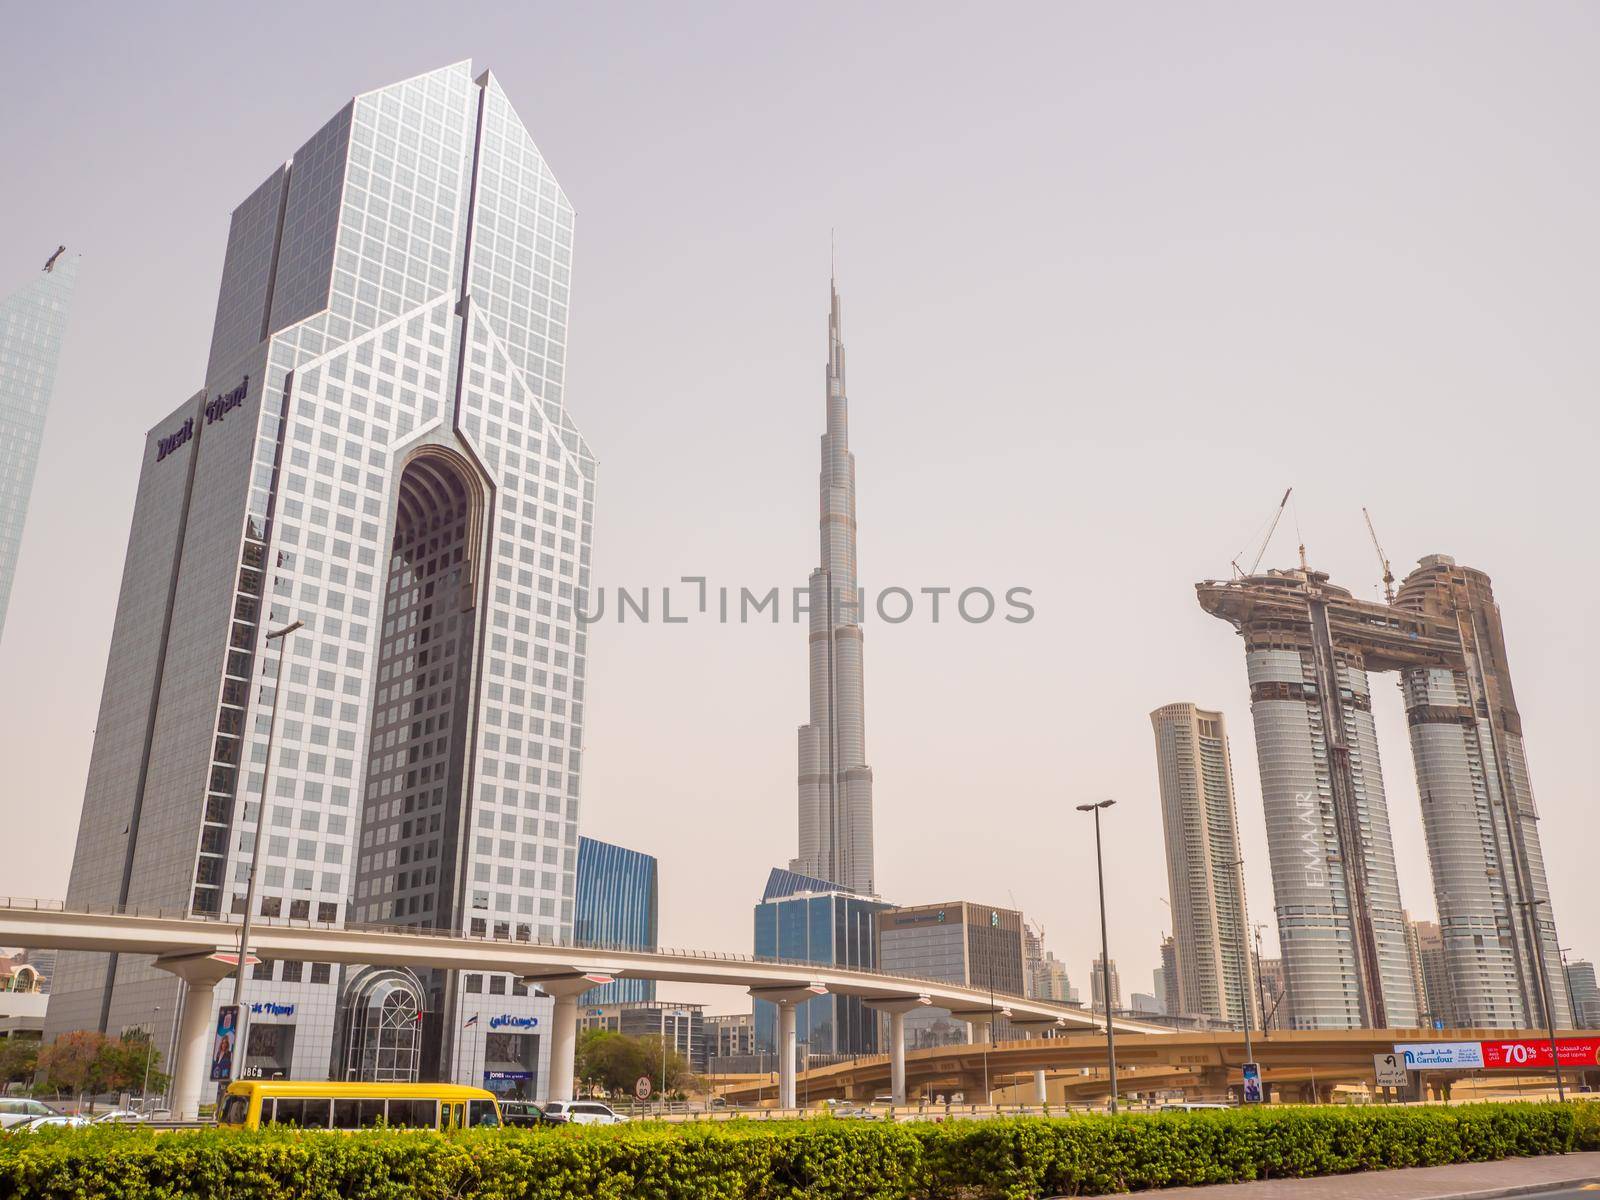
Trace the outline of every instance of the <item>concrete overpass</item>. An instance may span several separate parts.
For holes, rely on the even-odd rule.
[[[1396,1043],[1546,1038],[1543,1030],[1468,1029],[1446,1030],[1403,1028],[1374,1030],[1280,1031],[1252,1037],[1253,1053],[1262,1066],[1265,1082],[1310,1098],[1321,1097],[1336,1082],[1373,1081],[1373,1055],[1390,1052]],[[896,1104],[908,1093],[930,1097],[938,1092],[976,1094],[986,1078],[992,1087],[1003,1087],[1016,1077],[1083,1070],[1104,1070],[1106,1054],[1105,1037],[1057,1031],[1053,1038],[913,1049],[905,1054]],[[1167,1031],[1119,1034],[1116,1043],[1119,1083],[1124,1092],[1183,1087],[1188,1095],[1218,1099],[1243,1081],[1240,1068],[1246,1060],[1242,1032]],[[800,1075],[808,1099],[867,1100],[891,1090],[890,1058],[878,1055],[809,1070]],[[757,1103],[762,1093],[761,1080],[727,1086],[719,1092],[732,1103]],[[1072,1082],[1068,1097],[1088,1099],[1105,1094],[1110,1085],[1103,1075]],[[1441,1081],[1464,1074],[1428,1073]]]
[[[796,1006],[817,995],[850,994],[890,1016],[890,1053],[883,1057],[887,1082],[900,1103],[905,1101],[904,1013],[934,1005],[969,1024],[977,1041],[985,1040],[995,1015],[1031,1031],[1095,1029],[1096,1019],[1085,1009],[962,986],[841,968],[685,950],[650,951],[546,944],[386,926],[334,926],[282,919],[254,920],[249,953],[263,958],[512,974],[553,997],[550,1096],[568,1099],[572,1094],[579,994],[621,975],[671,982],[736,986],[779,1007],[780,1106],[795,1107]],[[147,955],[189,985],[172,1066],[175,1111],[181,1118],[196,1115],[211,1054],[213,997],[216,985],[233,973],[238,946],[237,921],[158,911],[69,911],[59,902],[0,898],[0,945]],[[1159,1026],[1118,1019],[1118,1030],[1158,1037],[1171,1032]]]

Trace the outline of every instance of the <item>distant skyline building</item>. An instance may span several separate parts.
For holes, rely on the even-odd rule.
[[[1160,947],[1160,960],[1162,965],[1158,970],[1160,977],[1158,994],[1162,996],[1168,1014],[1173,1016],[1182,1015],[1182,999],[1179,985],[1176,942],[1174,937],[1168,935],[1163,937]]]
[[[128,905],[213,917],[242,913],[255,840],[262,842],[258,918],[346,922],[566,943],[573,934],[588,635],[576,615],[589,580],[595,461],[564,407],[573,209],[497,80],[463,61],[353,98],[234,210],[203,387],[148,432],[68,896],[73,907]],[[243,1062],[264,1060],[296,1078],[440,1078],[545,1094],[551,1003],[512,976],[282,962],[252,968],[243,997],[264,1010],[251,1018]],[[62,953],[49,1031],[117,1029],[177,1010],[179,982],[144,956]],[[218,1004],[233,988],[188,982],[184,1010]],[[304,627],[280,642],[265,635],[296,620]]]
[[[1097,955],[1093,961],[1091,968],[1091,1005],[1092,1011],[1103,1013],[1107,1011],[1104,989],[1107,972],[1102,970],[1103,956]],[[1109,960],[1110,1012],[1115,1013],[1123,1009],[1123,994],[1116,960]]]
[[[848,416],[841,306],[835,280],[830,279],[829,352],[825,373],[826,430],[821,440],[820,505],[820,561],[809,581],[809,721],[798,732],[799,853],[790,866],[794,872],[827,881],[858,897],[877,895],[873,840],[873,775],[866,759],[864,724],[863,642],[859,608],[855,465],[848,441]]]
[[[1412,921],[1411,926],[1418,969],[1421,980],[1421,1017],[1424,1024],[1431,1026],[1442,1023],[1442,1027],[1456,1027],[1461,1024],[1456,1010],[1440,926],[1433,921]]]
[[[1023,995],[1025,965],[1022,914],[1015,910],[962,901],[885,909],[876,916],[879,968],[885,973],[988,989],[1002,995]],[[905,1015],[906,1045],[913,1048],[973,1041],[974,1027],[941,1008],[928,1006]],[[997,1041],[1019,1036],[1005,1018],[997,1018],[991,1034]]]
[[[1022,932],[1024,964],[1024,995],[1031,998],[1038,996],[1040,988],[1044,986],[1044,962],[1043,931],[1032,923],[1024,920]]]
[[[831,882],[775,867],[771,872],[762,899],[754,908],[754,957],[871,970],[877,966],[874,916],[889,906],[875,898],[852,895]],[[796,1005],[797,1042],[808,1056],[835,1057],[878,1053],[878,1024],[874,1014],[856,997],[829,993]],[[777,1010],[775,1004],[759,999],[753,1002],[758,1050],[773,1054],[777,1045]]]
[[[693,1073],[706,1072],[709,1053],[703,1004],[650,1000],[593,1004],[580,1004],[579,1031],[604,1030],[635,1038],[657,1038],[678,1055]],[[650,1073],[654,1079],[659,1073],[659,1067],[652,1067]]]
[[[1034,998],[1073,1004],[1080,1003],[1079,993],[1071,984],[1066,965],[1050,951],[1046,951],[1035,978],[1036,990]]]
[[[1258,986],[1264,998],[1265,1009],[1263,1013],[1262,1028],[1268,1030],[1287,1028],[1287,1014],[1290,1008],[1286,992],[1282,957],[1259,957],[1257,961],[1258,977]]]
[[[1224,714],[1181,701],[1163,706],[1150,714],[1155,740],[1178,980],[1179,1012],[1239,1024],[1257,1012],[1249,965],[1250,937],[1230,755]]]
[[[0,301],[0,638],[3,634],[22,538],[80,258],[60,246],[47,259],[42,270]]]
[[[659,906],[658,863],[656,857],[580,835],[578,842],[573,934],[576,944],[647,950],[659,949]],[[655,980],[624,976],[582,994],[578,1003],[589,1006],[630,1002],[647,1002],[656,1000]]]
[[[1573,960],[1567,967],[1568,984],[1574,1009],[1576,1027],[1588,1030],[1600,1029],[1600,987],[1597,983],[1595,965],[1589,960]]]
[[[1411,970],[1368,682],[1368,670],[1398,672],[1406,708],[1445,957],[1457,1019],[1468,1027],[1533,1027],[1546,1025],[1546,988],[1552,1023],[1565,1028],[1571,1017],[1499,608],[1488,575],[1438,553],[1421,559],[1390,603],[1359,601],[1321,572],[1301,568],[1196,585],[1202,608],[1235,626],[1245,641],[1282,950],[1297,1029],[1415,1025],[1420,1007]]]
[[[757,1054],[757,1047],[754,1017],[753,1013],[744,1013],[707,1015],[704,1019],[705,1035],[708,1059],[749,1057]]]

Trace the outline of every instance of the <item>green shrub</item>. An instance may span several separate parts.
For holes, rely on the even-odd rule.
[[[466,1200],[939,1200],[1025,1200],[1057,1194],[1083,1195],[1289,1176],[1303,1176],[1600,1149],[1600,1105],[1471,1105],[1443,1108],[1273,1108],[1261,1110],[896,1123],[824,1119],[677,1125],[642,1123],[607,1129],[472,1131],[456,1135],[377,1130],[354,1134],[286,1131],[65,1130],[0,1137],[0,1200],[110,1200],[333,1200]]]

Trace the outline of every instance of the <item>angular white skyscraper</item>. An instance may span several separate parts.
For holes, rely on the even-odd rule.
[[[50,256],[41,272],[0,303],[0,634],[3,630],[25,520],[78,262],[61,247]]]
[[[153,427],[142,449],[143,463],[68,897],[73,906],[122,906],[230,920],[243,914],[257,838],[262,838],[256,920],[395,925],[531,941],[567,941],[573,932],[587,637],[576,615],[590,566],[595,461],[564,406],[573,209],[498,81],[462,62],[353,98],[234,210],[204,387]],[[551,1057],[542,1037],[552,1006],[517,978],[283,962],[258,963],[245,982],[244,1071],[304,1078],[445,1078],[542,1095]],[[215,1005],[211,986],[178,980],[147,957],[62,954],[46,1032],[161,1026],[160,1049],[177,1006]],[[297,620],[303,627],[280,643],[265,634]]]
[[[820,564],[810,575],[809,604],[810,719],[798,733],[799,854],[791,869],[863,896],[875,894],[871,768],[865,763],[863,649],[858,588],[854,459],[848,448],[848,412],[840,302],[835,280],[830,280],[829,353],[826,369],[827,426],[821,441],[820,506]]]

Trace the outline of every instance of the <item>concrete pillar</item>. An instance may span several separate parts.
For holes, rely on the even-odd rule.
[[[1035,1103],[1042,1105],[1048,1103],[1048,1096],[1045,1070],[1039,1069],[1034,1072]]]
[[[556,995],[553,1000],[551,1052],[548,1095],[549,1099],[566,1100],[574,1099],[575,1083],[575,1059],[577,1039],[577,995]]]
[[[548,1099],[569,1100],[575,1097],[575,1060],[577,1040],[577,1000],[584,991],[613,982],[620,970],[564,970],[555,967],[545,974],[524,976],[523,983],[537,987],[553,1000],[550,1052]]]
[[[157,958],[154,965],[177,976],[187,984],[172,1067],[172,1111],[179,1120],[197,1120],[202,1099],[206,1094],[215,1034],[215,991],[217,983],[233,973],[233,966],[215,956],[235,953],[229,950],[220,949],[216,952]],[[235,1058],[242,1058],[246,1048],[235,1045]]]
[[[173,1074],[173,1113],[178,1120],[198,1119],[201,1099],[207,1085],[215,1035],[215,980],[190,980],[180,1023]],[[243,1054],[243,1048],[235,1047],[235,1054]]]
[[[890,1047],[892,1103],[897,1106],[907,1105],[906,1086],[905,1042],[905,1012],[893,1010],[890,1014]]]
[[[797,1012],[794,1003],[780,1001],[777,1005],[779,1020],[779,1108],[792,1110],[796,1106]]]

